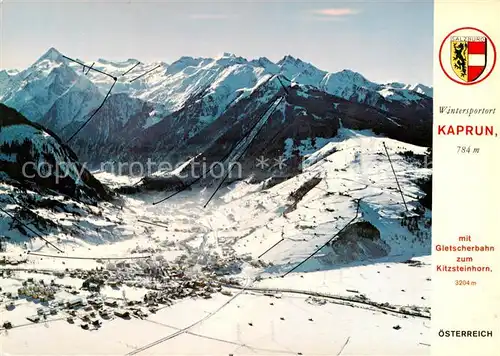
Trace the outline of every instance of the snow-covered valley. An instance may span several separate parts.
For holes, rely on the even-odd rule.
[[[368,130],[360,131],[342,128],[337,137],[306,156],[302,173],[276,184],[243,180],[222,188],[208,206],[203,207],[216,185],[195,187],[159,204],[151,204],[169,193],[151,192],[122,196],[90,206],[70,197],[40,195],[34,191],[22,194],[9,184],[0,184],[0,200],[15,199],[3,208],[13,215],[21,207],[33,213],[20,224],[3,214],[0,230],[9,238],[2,253],[0,310],[2,355],[44,354],[49,355],[103,354],[210,355],[284,354],[289,355],[429,355],[431,212],[419,202],[426,195],[419,182],[430,178],[431,172],[418,157],[426,156],[426,148],[375,135]],[[94,176],[107,186],[116,187],[133,184],[136,179],[95,171]],[[21,228],[26,225],[45,237],[46,241]],[[391,162],[403,193],[403,201],[391,167]],[[43,218],[53,223],[44,227],[36,222]]]

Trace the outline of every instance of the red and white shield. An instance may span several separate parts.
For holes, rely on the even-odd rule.
[[[439,51],[440,61],[441,68],[446,76],[454,82],[465,85],[471,85],[481,82],[488,77],[495,67],[496,59],[496,53],[495,46],[488,35],[479,29],[468,27],[464,27],[451,32],[444,38]]]

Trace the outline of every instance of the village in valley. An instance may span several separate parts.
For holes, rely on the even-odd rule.
[[[77,325],[84,329],[97,329],[102,325],[102,321],[118,317],[124,319],[147,317],[151,313],[156,313],[157,309],[170,306],[174,301],[189,297],[209,299],[215,293],[221,292],[226,295],[232,295],[230,291],[222,290],[222,283],[229,285],[236,282],[229,280],[218,281],[214,272],[201,272],[191,276],[186,275],[178,261],[170,264],[160,255],[155,259],[130,260],[113,263],[98,260],[95,268],[90,270],[80,269],[41,270],[15,267],[26,266],[28,252],[24,258],[1,256],[0,265],[12,267],[0,270],[0,277],[5,280],[23,279],[16,290],[17,283],[2,287],[0,300],[8,311],[14,311],[17,305],[33,304],[36,308],[36,314],[26,316],[26,320],[36,323],[64,318],[68,323]],[[122,293],[119,297],[110,297],[100,291],[105,288]],[[7,330],[19,325],[14,324],[5,317],[2,327]],[[126,294],[127,288],[143,291],[129,297]]]

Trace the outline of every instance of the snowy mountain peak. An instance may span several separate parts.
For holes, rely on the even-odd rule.
[[[293,64],[301,62],[301,60],[294,57],[290,55],[285,55],[282,59],[277,62],[277,64],[281,66],[282,65],[289,63]]]
[[[426,95],[430,97],[433,97],[433,88],[425,85],[423,84],[417,83],[419,84],[411,85],[409,89],[419,93],[422,94]]]
[[[196,58],[188,56],[182,56],[177,60],[173,62],[168,66],[167,70],[167,74],[171,74],[172,75],[182,71],[183,70],[188,67],[196,67],[206,59],[200,57]]]
[[[244,58],[231,53],[225,52],[221,55],[216,57],[215,59],[215,63],[222,66],[227,67],[225,66],[230,66],[238,64],[245,64],[249,62]]]
[[[265,67],[273,65],[275,65],[275,63],[274,63],[266,57],[259,57],[259,58],[251,62],[256,62],[262,66]]]
[[[396,89],[407,90],[415,92],[431,97],[433,97],[433,88],[420,83],[414,84],[406,84],[398,82],[391,82],[384,85],[388,87]]]
[[[254,59],[250,61],[249,60],[249,64],[255,67],[263,68],[263,69],[265,73],[277,74],[281,71],[280,70],[279,66],[270,60],[266,57],[259,57],[258,59]]]
[[[53,47],[51,47],[48,51],[39,58],[37,62],[40,62],[46,60],[56,61],[60,61],[63,59],[62,55],[58,50]]]
[[[349,81],[356,85],[363,86],[374,84],[368,80],[358,72],[355,72],[349,69],[345,69],[341,71],[334,73],[333,76],[343,81]]]
[[[296,67],[299,69],[308,69],[316,72],[318,71],[323,72],[310,63],[304,61],[299,58],[294,57],[290,55],[285,55],[281,60],[276,63],[279,66],[283,68],[288,67]]]
[[[310,63],[304,61],[298,58],[296,58],[290,55],[287,55],[277,62],[277,64],[283,73],[287,76],[292,77],[298,75],[306,81],[302,84],[310,84],[311,78],[313,81],[317,81],[321,78],[327,74],[327,72],[321,70],[316,67]]]
[[[236,58],[237,56],[233,53],[227,52],[223,52],[223,53],[218,55],[216,58],[216,59],[225,58]]]

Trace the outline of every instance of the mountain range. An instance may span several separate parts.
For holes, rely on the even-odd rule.
[[[227,157],[243,137],[248,137],[249,146],[240,150],[242,164],[250,170],[259,156],[275,159],[283,156],[288,167],[294,171],[307,153],[320,149],[337,135],[339,128],[366,130],[404,142],[429,147],[432,139],[432,88],[421,84],[386,83],[380,84],[368,80],[360,74],[347,69],[336,73],[329,73],[299,59],[288,55],[275,63],[266,58],[250,60],[229,53],[213,58],[183,57],[170,64],[161,62],[145,64],[133,59],[117,62],[100,59],[94,62],[78,59],[84,66],[70,60],[52,47],[32,65],[24,70],[12,71],[0,70],[0,102],[15,109],[32,121],[52,131],[66,141],[91,117],[88,123],[69,144],[81,160],[91,168],[110,161],[127,162],[153,160],[176,164],[196,157],[212,163]],[[267,110],[275,103],[275,110]],[[113,87],[108,98],[108,90]]]

